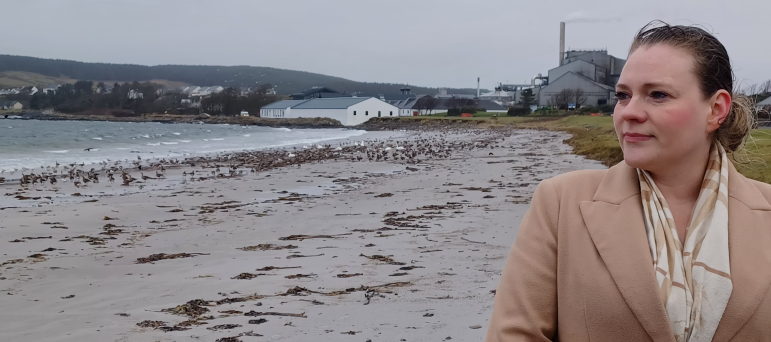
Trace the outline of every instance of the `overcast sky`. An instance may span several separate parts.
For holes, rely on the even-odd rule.
[[[476,87],[476,77],[482,77],[482,88],[492,88],[498,83],[528,83],[536,73],[545,73],[558,63],[559,21],[567,21],[566,47],[573,49],[606,49],[614,56],[625,59],[633,36],[647,22],[657,18],[673,24],[699,24],[713,32],[728,49],[738,79],[742,84],[759,83],[771,77],[771,0],[609,1],[583,0],[524,1],[504,0],[302,0],[100,0],[0,0],[4,31],[0,53],[93,62],[143,64],[251,65],[306,71],[342,77],[358,81],[406,83],[424,86]]]

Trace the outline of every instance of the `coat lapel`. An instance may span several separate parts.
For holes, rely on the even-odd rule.
[[[652,258],[644,225],[638,178],[635,170],[622,162],[608,170],[602,180],[592,201],[584,201],[579,204],[583,218],[594,244],[624,299],[643,327],[654,341],[674,341],[664,306],[660,299],[658,286],[654,272]]]
[[[732,293],[716,332],[712,341],[729,341],[751,317],[765,296],[771,281],[771,234],[768,227],[771,223],[771,206],[754,184],[735,170],[734,166],[729,165],[729,236],[730,270],[733,286]]]

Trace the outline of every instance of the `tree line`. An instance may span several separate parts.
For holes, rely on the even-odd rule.
[[[148,113],[190,114],[236,115],[245,110],[256,113],[264,105],[280,100],[278,96],[266,94],[272,86],[268,84],[264,84],[252,91],[244,94],[238,89],[230,87],[219,93],[210,95],[200,100],[200,108],[194,107],[190,97],[177,91],[166,91],[161,85],[150,82],[139,82],[115,83],[111,86],[99,82],[95,85],[93,81],[81,80],[73,84],[64,84],[53,92],[45,93],[42,88],[33,95],[22,94],[8,95],[6,99],[21,102],[28,108],[35,110],[53,109],[59,112],[68,113],[99,114],[111,114],[117,116],[136,116]],[[183,103],[184,98],[190,100]]]

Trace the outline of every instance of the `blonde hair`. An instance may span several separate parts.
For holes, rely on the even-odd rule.
[[[658,20],[649,23],[638,32],[629,51],[630,55],[641,46],[650,46],[658,44],[665,44],[675,47],[684,49],[691,54],[695,62],[694,72],[698,79],[700,88],[705,98],[711,97],[719,90],[723,89],[731,93],[732,103],[729,113],[721,125],[713,134],[713,139],[721,144],[728,153],[738,152],[743,146],[751,131],[756,126],[754,107],[751,100],[747,97],[733,91],[734,74],[732,70],[729,57],[726,49],[713,35],[698,27],[692,26],[673,26]]]

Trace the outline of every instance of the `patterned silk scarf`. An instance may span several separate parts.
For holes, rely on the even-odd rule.
[[[673,334],[677,342],[711,341],[733,290],[730,272],[728,237],[728,159],[722,146],[716,142],[710,150],[710,157],[696,205],[686,232],[685,245],[679,240],[672,214],[665,200],[648,172],[637,168],[644,211],[645,225],[660,293],[660,297],[666,309]]]

